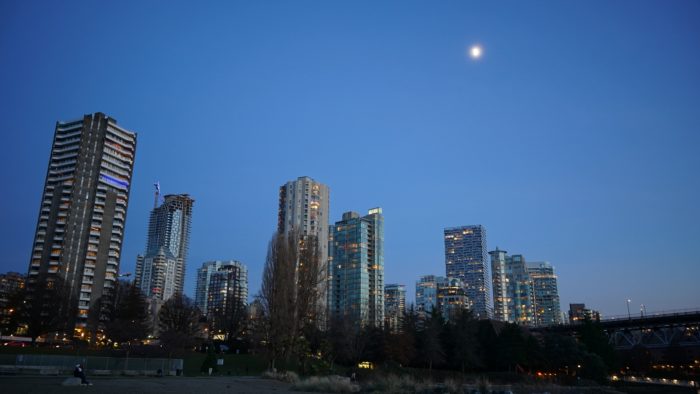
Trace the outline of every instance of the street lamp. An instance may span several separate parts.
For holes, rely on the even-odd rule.
[[[628,315],[628,319],[631,320],[630,305],[631,299],[627,299],[626,301],[627,303]]]
[[[641,304],[640,307],[640,313],[643,318],[646,314],[646,308],[644,304]]]

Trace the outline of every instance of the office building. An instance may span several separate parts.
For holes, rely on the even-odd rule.
[[[416,308],[418,313],[423,315],[431,313],[432,309],[438,305],[438,290],[441,286],[445,286],[447,283],[447,278],[433,275],[426,275],[420,277],[416,284]]]
[[[117,121],[100,112],[73,121],[56,123],[55,132],[29,265],[27,282],[28,300],[34,299],[42,289],[51,288],[58,280],[67,294],[66,309],[71,311],[66,322],[66,329],[76,328],[75,334],[80,334],[90,321],[98,325],[107,319],[118,274],[136,145],[136,134],[117,125]]]
[[[203,263],[201,267],[197,269],[197,279],[195,291],[195,304],[200,310],[205,317],[208,313],[208,297],[209,287],[212,275],[217,272],[220,268],[230,266],[239,266],[245,269],[245,265],[238,261],[234,260],[223,261],[219,260],[209,261]]]
[[[367,326],[382,327],[384,320],[383,237],[383,217],[381,207],[369,210],[368,215],[361,217],[355,212],[347,212],[343,214],[341,221],[336,222],[332,229],[332,246],[330,300],[330,310],[332,318],[341,319],[348,319],[358,327]]]
[[[560,317],[561,313],[557,282],[557,277],[554,272],[554,268],[547,262],[535,262],[527,264],[527,270],[532,283],[534,299],[535,321],[535,325],[540,326],[555,325],[561,323]]]
[[[280,187],[279,194],[278,229],[279,234],[288,234],[292,231],[296,231],[301,237],[314,236],[318,239],[321,269],[319,281],[317,313],[321,316],[321,325],[325,324],[329,297],[328,283],[330,274],[328,262],[329,258],[329,187],[306,176],[301,176],[296,181],[291,181]]]
[[[486,232],[484,227],[480,225],[446,228],[444,232],[445,252],[446,274],[448,278],[459,278],[465,287],[466,294],[470,301],[474,317],[478,319],[487,319],[492,317],[491,288],[491,279],[486,246]]]
[[[389,329],[393,332],[397,332],[400,330],[403,317],[405,312],[406,302],[406,289],[405,285],[397,284],[387,284],[384,288],[385,327]]]
[[[211,274],[207,291],[207,317],[211,326],[212,334],[217,335],[227,331],[232,319],[240,320],[245,318],[248,296],[248,282],[247,267],[243,264],[237,261],[233,261],[228,264],[221,265],[217,270]]]
[[[147,245],[145,255],[137,257],[134,284],[141,289],[145,296],[155,300],[166,301],[174,294],[183,292],[187,253],[188,251],[192,211],[194,201],[187,193],[178,195],[165,195],[163,203],[152,210],[149,221]],[[157,205],[159,189],[157,190],[156,201]]]

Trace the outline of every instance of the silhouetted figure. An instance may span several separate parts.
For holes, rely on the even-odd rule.
[[[82,364],[76,364],[74,371],[74,377],[78,377],[81,378],[81,384],[84,385],[92,385],[92,383],[88,382],[86,378],[86,377]]]

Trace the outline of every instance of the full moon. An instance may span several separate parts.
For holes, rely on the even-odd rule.
[[[482,55],[483,50],[482,50],[481,46],[477,45],[473,45],[469,50],[470,56],[473,59],[479,59]]]

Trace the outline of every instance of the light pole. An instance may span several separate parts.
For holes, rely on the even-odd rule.
[[[626,301],[627,305],[628,315],[628,319],[631,320],[630,305],[631,299],[627,299]]]
[[[640,313],[643,318],[646,314],[646,309],[644,304],[641,304],[640,307]]]

